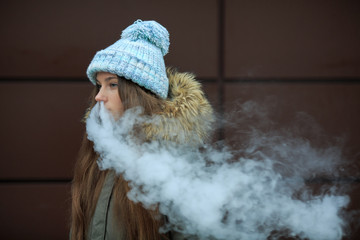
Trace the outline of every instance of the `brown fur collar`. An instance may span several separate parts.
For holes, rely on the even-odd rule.
[[[157,123],[148,125],[144,129],[148,139],[163,139],[183,143],[200,144],[207,140],[212,130],[212,126],[214,121],[213,110],[205,96],[200,83],[196,81],[194,75],[187,73],[180,73],[171,68],[167,68],[167,73],[169,81],[169,95],[165,102],[162,113],[158,116],[160,121],[154,121]]]

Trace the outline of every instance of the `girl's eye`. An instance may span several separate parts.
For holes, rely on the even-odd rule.
[[[101,87],[101,85],[97,84],[96,85],[97,89],[100,89]]]
[[[111,88],[118,87],[118,84],[116,83],[111,83],[110,86]]]

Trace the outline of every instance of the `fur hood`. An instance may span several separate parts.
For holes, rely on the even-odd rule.
[[[165,100],[162,111],[151,124],[147,124],[144,129],[146,135],[148,140],[161,139],[172,141],[179,143],[200,144],[208,140],[213,128],[214,117],[212,108],[205,96],[200,83],[196,81],[194,75],[190,73],[180,73],[171,68],[167,68],[167,74],[169,81],[169,91],[168,98]]]

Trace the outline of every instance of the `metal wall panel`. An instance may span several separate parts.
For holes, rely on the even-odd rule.
[[[71,201],[69,197],[70,193],[70,185],[61,183],[45,184],[34,184],[29,183],[25,184],[1,184],[0,187],[1,196],[0,201],[0,231],[0,239],[17,240],[26,239],[30,240],[34,239],[51,239],[55,240],[59,239],[68,239],[69,233],[69,221]]]
[[[253,127],[263,131],[282,130],[293,131],[294,137],[307,137],[310,141],[322,143],[329,143],[331,139],[340,141],[336,143],[339,147],[343,146],[343,152],[360,168],[360,161],[358,153],[360,144],[360,127],[359,123],[360,109],[360,85],[334,83],[330,84],[324,83],[268,83],[227,83],[225,90],[226,94],[225,103],[226,114],[231,116],[232,121],[242,121],[237,126],[239,133]],[[228,134],[234,134],[234,130],[229,130]],[[359,169],[353,173],[357,176]]]
[[[82,83],[50,82],[0,82],[0,107],[2,110],[2,116],[0,119],[0,145],[3,158],[0,162],[0,179],[71,179],[73,166],[78,152],[82,135],[82,125],[80,122],[87,106],[88,102],[88,96],[92,88],[89,82]]]
[[[224,2],[226,7],[225,16],[225,76],[230,78],[249,77],[354,77],[360,77],[360,14],[360,5],[358,1],[340,1],[332,0],[308,1],[296,0],[292,1],[280,0],[273,1],[255,0],[228,0]]]
[[[118,40],[123,29],[138,19],[149,20],[157,20],[170,31],[170,50],[165,59],[167,65],[180,67],[184,71],[191,71],[203,77],[214,77],[217,73],[217,15],[216,0],[198,1],[187,0],[183,1],[169,1],[163,0],[147,1],[143,0],[121,1],[112,0],[102,1],[51,1],[40,0],[36,1],[1,1],[0,6],[0,49],[1,53],[0,60],[0,77],[86,77],[85,73],[87,67],[95,53]]]

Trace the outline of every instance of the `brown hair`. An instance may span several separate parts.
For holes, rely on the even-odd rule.
[[[85,132],[79,154],[78,160],[75,165],[74,176],[72,186],[72,203],[71,226],[71,239],[74,240],[86,239],[89,225],[96,206],[99,195],[106,176],[110,171],[100,171],[97,164],[98,155],[93,151],[93,143],[87,139],[87,135]],[[139,203],[135,203],[129,200],[126,195],[129,190],[128,183],[124,180],[122,176],[118,176],[114,184],[113,195],[115,203],[114,211],[116,216],[122,219],[125,224],[124,228],[126,232],[126,239],[159,239],[167,237],[159,233],[159,228],[163,222],[157,210],[147,210]],[[120,97],[124,106],[124,110],[137,106],[142,106],[144,109],[144,114],[149,115],[160,112],[163,101],[150,92],[140,87],[131,81],[119,77],[119,81],[118,88]],[[90,109],[95,105],[95,97],[98,91],[95,87],[91,97]]]

